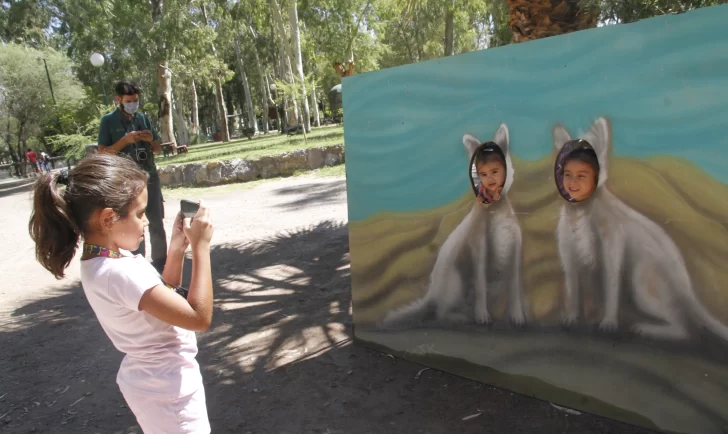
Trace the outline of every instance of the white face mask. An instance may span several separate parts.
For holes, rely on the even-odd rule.
[[[139,107],[139,103],[140,102],[136,101],[134,102],[130,102],[122,103],[123,108],[125,112],[132,115],[136,113]]]

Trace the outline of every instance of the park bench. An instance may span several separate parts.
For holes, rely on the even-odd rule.
[[[163,156],[166,157],[169,155],[173,155],[183,153],[188,153],[188,145],[176,145],[175,142],[166,142],[161,144],[163,152]]]

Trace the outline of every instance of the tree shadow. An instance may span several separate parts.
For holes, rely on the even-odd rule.
[[[372,433],[401,431],[415,433],[471,432],[484,433],[522,432],[639,433],[648,431],[586,414],[575,417],[554,409],[547,403],[498,389],[398,359],[351,343],[352,332],[348,232],[346,224],[325,220],[318,224],[253,242],[215,246],[212,251],[215,310],[211,330],[198,334],[199,350],[198,359],[203,371],[209,414],[213,433]],[[76,281],[46,296],[11,311],[11,324],[0,324],[0,337],[3,347],[0,362],[0,416],[10,409],[9,422],[0,426],[12,432],[140,432],[114,381],[122,356],[110,345]],[[186,261],[185,282],[189,282],[191,263]],[[473,419],[462,419],[480,412]]]
[[[339,200],[338,196],[346,194],[346,184],[339,182],[333,183],[307,182],[298,184],[294,187],[289,186],[277,188],[273,190],[273,194],[279,196],[294,196],[293,200],[281,203],[277,208],[295,208],[310,205],[315,205],[319,206],[323,204],[338,202]]]
[[[101,328],[83,293],[80,282],[76,281],[49,292],[46,297],[14,309],[8,319],[0,323],[0,355],[0,397],[0,432],[103,432],[111,426],[133,426],[136,420],[128,410],[115,382],[116,375],[122,356],[112,345]]]
[[[18,194],[31,192],[33,189],[34,183],[36,179],[34,178],[27,181],[28,182],[9,183],[4,185],[0,185],[0,198],[2,198]]]

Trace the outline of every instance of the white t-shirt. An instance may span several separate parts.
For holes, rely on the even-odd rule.
[[[198,363],[195,358],[198,350],[195,333],[166,323],[139,309],[140,298],[148,290],[163,283],[160,276],[153,266],[142,257],[129,255],[121,258],[95,257],[81,262],[81,279],[85,294],[102,327],[117,349],[126,354],[121,364],[116,381],[122,388],[147,395],[163,398],[177,398],[192,394],[203,385]]]

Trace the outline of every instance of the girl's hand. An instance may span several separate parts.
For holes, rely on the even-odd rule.
[[[187,238],[183,229],[184,216],[181,211],[177,215],[173,227],[169,247],[169,252],[172,253],[177,252],[184,253],[190,244],[190,242]]]
[[[193,219],[185,218],[183,222],[183,230],[185,235],[193,249],[200,247],[209,247],[209,246],[214,230],[210,217],[210,209],[206,207],[203,201],[200,201],[200,206],[197,213]]]
[[[494,191],[493,195],[494,201],[496,201],[500,200],[503,187],[499,187]]]
[[[480,194],[479,193],[476,197],[476,202],[477,202],[481,204],[485,204],[486,202],[484,196]]]

